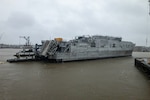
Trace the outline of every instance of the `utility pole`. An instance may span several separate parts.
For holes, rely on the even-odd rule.
[[[3,35],[3,32],[0,36],[0,41]]]
[[[149,16],[150,14],[150,0],[148,1],[149,3]]]
[[[3,32],[0,36],[0,40],[1,42],[2,37],[4,33]],[[2,43],[0,43],[0,49],[2,47]]]
[[[146,47],[148,44],[148,40],[149,28],[149,22],[150,10],[150,0],[148,0],[149,4],[149,8],[147,9],[149,9],[148,14],[149,12],[148,17],[148,32],[146,38]]]
[[[2,38],[2,37],[4,33],[3,32],[0,36],[0,42]],[[2,48],[2,43],[0,43],[0,48]]]

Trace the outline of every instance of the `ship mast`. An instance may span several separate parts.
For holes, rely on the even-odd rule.
[[[20,36],[20,38],[24,38],[26,41],[26,46],[29,46],[30,44],[30,37],[29,36],[25,37],[27,36]]]

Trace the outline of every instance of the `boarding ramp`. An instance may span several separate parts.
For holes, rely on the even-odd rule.
[[[49,48],[49,46],[51,42],[52,41],[48,41],[48,40],[44,42],[42,47],[41,50],[41,56],[47,56],[47,52]]]
[[[58,42],[54,40],[52,40],[49,46],[48,51],[48,55],[51,56],[55,54],[57,49],[58,49]]]
[[[48,41],[48,40],[44,42],[43,45],[42,49],[41,50],[41,56],[48,57],[46,56],[51,56],[55,54],[58,47],[58,42],[54,40]]]

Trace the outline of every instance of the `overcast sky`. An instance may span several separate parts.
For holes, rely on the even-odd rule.
[[[150,17],[148,14],[148,0],[0,0],[0,34],[1,38],[0,43],[19,44],[25,43],[25,39],[20,39],[19,36],[30,36],[31,44],[39,43],[44,40],[52,39],[56,37],[61,37],[67,40],[72,39],[76,36],[83,35],[104,35],[122,37],[124,41],[131,41],[139,45],[146,45],[146,37],[148,37],[148,47],[150,44],[150,28],[149,30],[150,22]]]

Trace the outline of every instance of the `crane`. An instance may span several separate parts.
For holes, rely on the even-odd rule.
[[[29,46],[30,44],[30,37],[28,36],[20,36],[20,38],[24,38],[26,41],[26,46]]]

